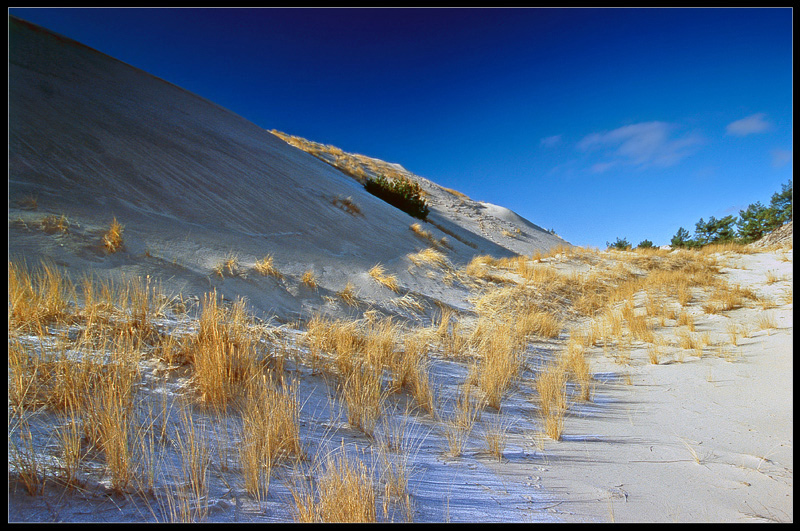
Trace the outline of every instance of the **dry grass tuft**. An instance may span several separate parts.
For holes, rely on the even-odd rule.
[[[592,377],[584,345],[586,340],[577,335],[571,335],[567,345],[566,352],[562,354],[562,361],[569,376],[576,384],[578,388],[577,396],[579,400],[585,401],[589,401],[591,397],[591,391]]]
[[[301,279],[301,283],[305,286],[311,289],[317,289],[317,281],[315,273],[312,269],[309,269],[304,272]]]
[[[540,416],[542,420],[544,433],[553,440],[560,440],[563,432],[564,420],[567,408],[566,380],[567,381],[565,366],[560,363],[550,363],[539,375],[536,381],[536,387],[540,400]]]
[[[114,217],[108,231],[103,235],[103,245],[110,253],[114,253],[120,250],[123,245],[123,240],[122,236],[124,228]]]
[[[352,197],[347,197],[337,196],[330,201],[335,206],[354,216],[361,215],[361,211],[357,204],[353,201]]]
[[[59,233],[65,234],[69,232],[69,228],[70,224],[65,215],[58,216],[54,215],[48,215],[41,220],[42,230],[48,234]]]
[[[776,329],[778,328],[777,321],[774,314],[771,312],[761,312],[758,316],[756,320],[756,325],[759,330],[765,330]]]
[[[51,264],[44,262],[31,273],[25,265],[9,261],[8,268],[9,316],[9,329],[40,330],[44,325],[62,320],[68,316],[70,305],[70,299],[75,298],[75,286],[63,272]]]
[[[444,236],[440,239],[436,239],[431,232],[424,229],[420,223],[414,223],[409,227],[415,234],[426,241],[430,244],[437,249],[448,247],[447,240]]]
[[[399,292],[400,289],[399,284],[395,275],[387,275],[385,269],[381,264],[377,264],[369,270],[369,275],[380,284],[395,292]]]
[[[17,201],[17,205],[21,208],[27,210],[38,210],[38,195],[30,194],[23,197]]]
[[[284,278],[284,275],[274,266],[274,257],[270,254],[259,260],[256,261],[253,267],[254,270],[260,274],[266,276],[272,276],[280,280]]]
[[[474,378],[474,369],[468,379],[457,389],[456,401],[453,414],[448,418],[444,420],[444,433],[447,444],[446,454],[450,457],[460,457],[463,450],[475,423],[479,417],[486,401],[475,395],[473,386],[470,380]]]
[[[223,279],[226,275],[232,277],[239,275],[240,271],[240,265],[238,256],[233,253],[228,253],[228,255],[217,264],[213,269],[214,274]]]
[[[488,423],[484,428],[483,434],[487,452],[499,461],[502,459],[503,453],[507,441],[509,424],[507,420],[498,415],[494,421]]]
[[[407,255],[410,261],[418,267],[428,265],[445,269],[449,269],[450,265],[447,260],[446,256],[441,252],[431,247],[430,247],[415,253],[411,253]]]
[[[265,500],[268,492],[271,469],[281,459],[299,459],[303,457],[298,420],[299,405],[296,393],[286,386],[282,389],[278,389],[276,384],[263,375],[248,382],[246,396],[242,410],[242,438],[239,450],[244,479],[244,485],[249,494],[258,500]]]
[[[186,360],[193,368],[192,381],[201,400],[207,404],[224,407],[229,401],[239,396],[243,384],[249,381],[256,375],[259,365],[260,337],[257,329],[251,325],[251,320],[245,309],[244,301],[239,299],[230,307],[222,306],[215,291],[204,296],[198,334],[190,338],[184,349]]]
[[[358,302],[357,295],[355,291],[355,287],[349,280],[343,289],[337,292],[337,294],[342,301],[349,306],[354,307],[358,307]]]
[[[296,505],[296,521],[306,523],[368,523],[377,521],[376,490],[372,472],[359,457],[348,457],[343,444],[339,455],[328,456],[323,464],[317,465],[320,470],[315,490],[308,484],[292,486],[291,491]]]

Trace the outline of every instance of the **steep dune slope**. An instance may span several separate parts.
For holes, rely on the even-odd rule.
[[[237,115],[187,91],[80,44],[10,16],[9,27],[9,257],[34,263],[45,257],[77,273],[90,270],[102,276],[149,275],[164,282],[168,289],[196,296],[214,288],[228,297],[245,296],[258,311],[296,316],[326,303],[324,297],[353,282],[365,299],[396,296],[378,288],[365,272],[378,262],[397,273],[405,290],[425,291],[425,282],[408,273],[407,254],[427,246],[410,228],[416,220],[367,193],[360,184],[337,169]],[[566,242],[546,232],[537,230],[537,239],[498,238],[499,225],[487,228],[474,207],[433,201],[435,213],[426,228],[438,238],[450,232],[449,260],[461,265],[477,254],[509,255],[543,250]],[[125,226],[123,251],[109,255],[101,246],[102,235],[114,217]],[[284,276],[283,280],[252,274],[253,263],[271,253]],[[69,226],[66,231],[42,231],[42,220],[48,216],[65,216]],[[212,273],[225,257],[236,257],[238,271],[226,279]],[[319,289],[305,292],[294,281],[309,269],[315,272]],[[358,206],[359,213],[347,212],[336,199],[349,198]]]

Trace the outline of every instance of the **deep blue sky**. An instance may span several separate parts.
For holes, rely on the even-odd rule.
[[[274,129],[403,165],[413,172],[481,200],[505,206],[577,245],[601,247],[621,236],[635,245],[645,239],[666,245],[681,225],[692,233],[698,219],[733,214],[758,200],[765,204],[792,177],[792,11],[788,8],[736,9],[60,9],[9,9],[9,13],[74,39],[218,103],[266,129]]]

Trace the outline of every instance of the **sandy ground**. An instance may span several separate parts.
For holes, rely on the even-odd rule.
[[[630,360],[619,364],[615,352],[596,349],[590,355],[594,386],[591,402],[571,402],[562,440],[556,442],[542,435],[531,396],[533,374],[525,375],[505,397],[501,410],[485,410],[458,457],[447,457],[443,423],[427,414],[407,412],[402,395],[390,399],[372,442],[350,427],[329,383],[301,365],[289,369],[303,402],[301,425],[309,455],[322,455],[341,448],[380,468],[376,442],[401,434],[403,450],[389,457],[408,471],[414,522],[748,522],[793,520],[793,386],[792,305],[783,301],[791,285],[791,251],[722,257],[726,277],[776,302],[768,311],[774,318],[775,327],[761,330],[757,321],[765,311],[753,306],[711,316],[701,312],[701,297],[689,304],[698,333],[708,332],[712,340],[702,357],[678,347],[665,348],[658,366],[649,362],[644,348],[632,348]],[[156,502],[108,492],[107,480],[87,480],[84,490],[47,489],[44,495],[28,496],[12,481],[9,500],[10,521],[150,521],[168,518]],[[266,502],[249,502],[234,471],[222,472],[222,455],[211,460],[208,521],[290,521],[294,518],[289,488],[299,471],[285,467],[275,471]],[[464,379],[468,368],[461,362],[437,358],[430,369],[441,417],[451,415],[456,386]],[[498,422],[506,426],[508,438],[500,461],[487,453],[482,433]],[[197,414],[214,446],[232,453],[236,435],[220,435],[220,422]],[[565,346],[565,336],[529,345],[529,363],[546,358]],[[163,489],[178,477],[179,457],[166,453],[163,463]],[[726,335],[731,322],[748,331],[733,347]],[[37,418],[42,432],[52,431],[53,418],[44,414]],[[669,325],[658,332],[675,342],[680,327]],[[403,521],[410,517],[397,507],[384,518]],[[782,279],[768,284],[766,271]],[[54,442],[43,436],[45,454]],[[164,391],[176,398],[179,386]]]
[[[408,228],[415,220],[364,192],[360,185],[320,161],[213,104],[88,49],[14,23],[10,25],[9,258],[35,264],[44,257],[78,279],[88,273],[107,279],[149,275],[188,300],[215,289],[227,298],[244,297],[257,316],[285,324],[317,313],[361,318],[370,310],[418,325],[427,324],[441,305],[470,311],[470,288],[445,280],[443,270],[413,266],[407,255],[429,246]],[[375,434],[378,440],[402,432],[404,451],[390,454],[390,461],[408,468],[413,521],[586,522],[732,522],[793,520],[793,307],[786,297],[792,286],[792,250],[720,256],[728,282],[751,288],[775,303],[769,310],[751,306],[716,315],[704,314],[701,297],[689,304],[698,332],[709,332],[712,342],[701,357],[670,346],[657,366],[649,363],[646,349],[633,347],[629,363],[617,363],[614,352],[589,351],[595,390],[591,402],[571,405],[561,442],[543,438],[532,393],[537,364],[565,346],[566,337],[532,342],[528,348],[529,368],[504,398],[501,410],[485,410],[458,458],[448,457],[442,423],[428,414],[406,412],[407,395],[390,399]],[[437,239],[451,233],[447,257],[459,268],[477,254],[528,255],[566,242],[501,207],[457,197],[429,183],[434,223],[425,225]],[[112,493],[101,464],[88,463],[80,490],[46,488],[44,495],[28,496],[9,473],[9,521],[127,522],[171,520],[162,499]],[[258,503],[246,496],[236,471],[225,467],[236,451],[236,419],[218,420],[196,411],[197,422],[213,449],[207,498],[197,501],[211,522],[280,522],[294,519],[289,487],[302,471],[282,466],[275,471],[267,500]],[[372,442],[348,425],[332,384],[302,365],[288,367],[302,400],[301,429],[309,456],[343,449],[373,463],[379,473],[382,461]],[[466,363],[434,357],[429,371],[441,416],[452,414],[456,386],[466,378]],[[142,409],[152,400],[176,401],[183,391],[180,379],[163,386],[153,365],[143,361]],[[44,410],[32,418],[37,453],[45,462],[59,464],[52,433],[60,418]],[[159,447],[159,490],[181,490],[180,459],[168,441]],[[483,433],[497,421],[507,428],[508,441],[499,462],[484,450]],[[99,242],[113,215],[125,225],[125,250],[107,254]],[[399,294],[379,286],[366,272],[379,261],[399,278]],[[284,275],[281,279],[254,275],[251,265],[270,252]],[[64,214],[71,221],[67,233],[45,233],[40,226],[45,216]],[[223,278],[213,275],[213,267],[233,252],[239,259],[240,273]],[[348,281],[355,285],[361,302],[356,310],[333,300]],[[353,197],[362,215],[347,214],[330,202],[335,197]],[[725,343],[732,321],[748,331],[735,346]],[[318,289],[304,289],[298,279],[310,267],[317,273]],[[179,330],[194,324],[168,313],[162,325]],[[423,312],[408,311],[398,300],[408,296],[422,305]],[[775,328],[761,329],[757,322],[767,313],[775,319]],[[392,506],[386,520],[406,520],[401,508]],[[674,342],[679,329],[671,324],[659,332]],[[553,264],[565,271],[585,269],[585,264]],[[23,199],[36,194],[39,207],[29,209]],[[9,443],[19,434],[9,425]]]
[[[697,332],[709,332],[714,340],[723,343],[729,321],[738,323],[750,330],[749,336],[731,348],[732,362],[718,357],[688,357],[678,363],[673,356],[657,366],[650,363],[644,350],[633,351],[631,365],[622,371],[604,356],[594,358],[595,379],[604,383],[597,386],[593,407],[573,412],[563,442],[546,445],[542,480],[565,499],[558,508],[565,521],[674,522],[793,521],[793,312],[791,303],[771,309],[779,328],[759,331],[755,321],[763,311],[758,309],[738,309],[721,316],[706,315],[697,307],[695,311]],[[766,286],[766,271],[777,271],[791,279],[792,264],[779,261],[771,253],[726,259],[731,268],[724,270],[729,281],[756,289],[759,293],[777,296],[780,289],[791,289],[791,284]]]

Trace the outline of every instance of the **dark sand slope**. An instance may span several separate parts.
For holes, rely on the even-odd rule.
[[[365,192],[361,185],[334,168],[237,115],[180,88],[80,44],[10,16],[9,29],[9,254],[33,263],[45,257],[76,270],[91,269],[105,275],[134,274],[162,279],[166,288],[197,296],[215,287],[227,297],[246,296],[255,309],[294,318],[308,305],[316,307],[323,303],[319,295],[294,292],[290,284],[246,274],[256,261],[271,253],[283,274],[299,276],[311,267],[323,293],[342,289],[348,280],[363,289],[362,297],[395,296],[376,291],[365,272],[379,262],[398,275],[404,287],[415,292],[425,288],[408,275],[406,255],[428,245],[409,229],[415,219]],[[450,238],[449,260],[462,264],[477,254],[509,255],[547,249],[567,242],[531,224],[523,224],[525,238],[507,238],[500,230],[512,231],[515,225],[474,206],[469,215],[456,211],[458,203],[439,199],[451,195],[426,180],[433,205],[431,219],[460,238]],[[115,216],[124,226],[125,251],[110,256],[103,252],[99,240]],[[66,216],[70,224],[68,234],[49,235],[34,229],[46,215]],[[222,282],[211,272],[227,255],[237,256],[242,274]],[[340,197],[351,197],[362,213],[354,216],[333,204]],[[27,197],[37,197],[38,209],[25,208]],[[446,235],[429,223],[423,226],[438,238]]]

